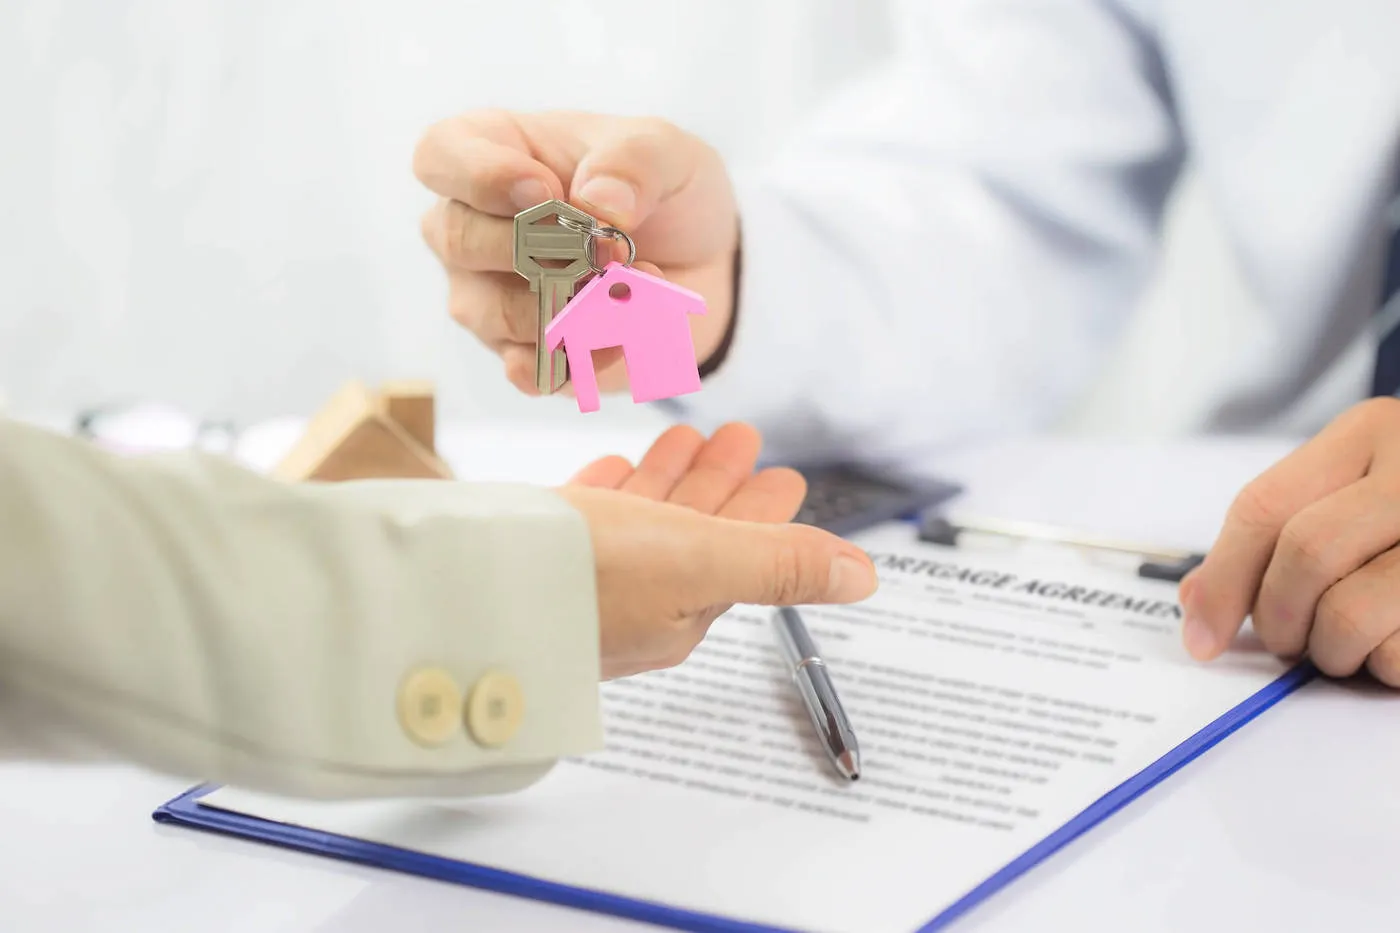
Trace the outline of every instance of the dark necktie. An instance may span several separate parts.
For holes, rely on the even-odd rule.
[[[1387,216],[1390,241],[1385,260],[1384,282],[1378,309],[1381,330],[1372,388],[1372,396],[1393,396],[1400,392],[1400,197],[1390,205]]]

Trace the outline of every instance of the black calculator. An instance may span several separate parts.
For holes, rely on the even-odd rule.
[[[934,478],[907,479],[852,465],[838,464],[815,467],[793,466],[805,477],[808,487],[807,494],[794,522],[816,526],[840,536],[847,536],[884,522],[916,517],[925,511],[947,501],[962,491],[962,486]]]

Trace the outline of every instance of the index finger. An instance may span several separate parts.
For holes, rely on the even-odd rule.
[[[429,128],[416,146],[413,162],[414,174],[422,184],[441,197],[458,201],[481,212],[498,216],[511,216],[550,199],[564,197],[563,184],[553,171],[532,156],[526,138],[508,118],[483,115],[469,115],[441,121]]]
[[[806,480],[800,472],[787,467],[771,467],[760,471],[747,479],[716,513],[722,517],[761,523],[785,523],[791,521],[801,508],[807,489]]]
[[[686,473],[671,491],[667,500],[707,514],[715,514],[752,475],[761,449],[761,439],[756,429],[744,423],[728,423],[717,429],[698,452]]]
[[[1182,593],[1185,605],[1184,638],[1188,651],[1199,660],[1209,660],[1223,652],[1250,613],[1284,525],[1299,511],[1366,475],[1373,449],[1364,418],[1343,416],[1246,486],[1233,502],[1216,541]]]

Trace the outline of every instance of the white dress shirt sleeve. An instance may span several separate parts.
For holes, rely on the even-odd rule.
[[[902,4],[899,55],[836,101],[762,171],[738,181],[743,239],[737,327],[727,359],[698,393],[675,400],[682,417],[707,428],[733,416],[753,421],[765,434],[770,455],[783,459],[841,452],[880,462],[923,462],[938,446],[993,431],[1043,428],[1065,414],[1098,373],[1151,267],[1166,197],[1180,167],[1182,147],[1154,50],[1130,12],[1107,3],[1018,0],[942,0]]]
[[[9,744],[55,732],[70,734],[110,754],[197,779],[312,797],[466,795],[514,790],[537,780],[560,758],[601,748],[597,600],[591,539],[586,520],[561,497],[544,488],[427,480],[292,485],[275,481],[203,454],[127,458],[20,423],[0,420],[0,719]],[[45,756],[56,743],[34,741],[32,747],[0,749],[9,756]]]

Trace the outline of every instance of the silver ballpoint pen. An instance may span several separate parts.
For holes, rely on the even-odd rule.
[[[773,623],[783,657],[826,754],[837,771],[848,780],[858,780],[860,773],[860,757],[856,737],[833,686],[825,664],[809,634],[799,613],[791,607],[781,607],[773,614]]]

